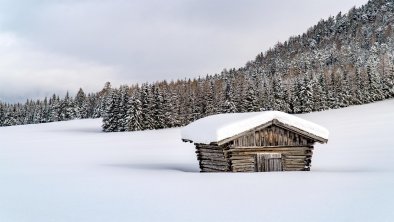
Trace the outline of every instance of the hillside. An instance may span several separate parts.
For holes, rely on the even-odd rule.
[[[290,113],[305,113],[374,102],[394,97],[394,34],[393,30],[394,12],[394,2],[390,0],[371,0],[365,5],[322,20],[302,34],[291,37],[286,41],[278,44],[268,51],[260,53],[255,59],[247,63],[244,67],[224,69],[220,74],[210,74],[199,78],[139,84],[132,83],[116,88],[111,88],[110,82],[106,84],[102,91],[85,95],[82,88],[74,98],[67,94],[64,98],[54,95],[41,101],[28,101],[24,104],[0,104],[0,126],[6,126],[61,121],[79,118],[104,118],[103,130],[108,132],[148,130],[182,126],[202,117],[218,113],[247,112],[265,110],[278,110]]]
[[[330,130],[329,144],[315,146],[311,172],[254,173],[250,174],[199,174],[193,144],[180,142],[180,128],[139,132],[101,133],[101,119],[83,120],[0,128],[0,221],[24,222],[33,221],[76,221],[226,221],[275,221],[392,221],[394,198],[392,188],[394,184],[394,142],[391,128],[394,124],[394,100],[386,100],[378,103],[299,115],[322,125]]]

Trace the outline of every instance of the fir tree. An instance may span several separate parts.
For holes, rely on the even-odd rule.
[[[117,90],[113,89],[108,93],[107,100],[106,99],[107,104],[105,105],[106,109],[103,116],[103,123],[102,127],[104,132],[115,132],[119,130],[118,128],[119,112],[119,99],[120,101],[119,95]]]
[[[313,95],[312,80],[311,82],[305,74],[305,76],[303,82],[303,83],[301,86],[300,94],[301,110],[302,112],[306,112],[306,113],[314,111],[313,110]]]

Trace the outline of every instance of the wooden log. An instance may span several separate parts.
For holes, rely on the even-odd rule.
[[[232,169],[232,171],[237,172],[255,172],[255,167],[253,166],[234,166],[230,169]]]
[[[285,168],[287,167],[283,168],[285,172],[286,171],[305,171],[305,169],[303,168]]]
[[[206,167],[202,167],[201,170],[201,172],[226,172],[230,170],[223,170],[217,169],[213,169]]]
[[[246,155],[250,156],[255,155],[261,153],[270,153],[274,152],[275,153],[279,153],[283,155],[289,155],[300,156],[304,156],[308,154],[311,154],[311,151],[280,151],[270,150],[267,150],[263,151],[238,151],[233,153],[229,153],[228,156],[229,157],[239,156]]]
[[[219,172],[223,172],[225,171],[220,171],[207,168],[202,169],[200,172],[203,173],[212,173]]]
[[[278,148],[270,147],[267,147],[263,148],[234,148],[229,150],[228,153],[241,152],[274,152],[285,151],[296,152],[309,151],[313,153],[313,150],[309,148],[303,147],[285,148]]]
[[[307,161],[304,159],[282,159],[283,162],[288,163],[304,163]]]
[[[253,164],[255,163],[255,160],[253,159],[248,159],[244,160],[231,160],[231,163],[234,164],[242,164],[246,163]]]
[[[197,154],[197,158],[207,160],[227,160],[227,158],[223,155],[215,155],[209,154],[207,155],[203,153],[204,154]]]
[[[234,162],[236,163],[232,162],[232,166],[240,166],[245,165],[254,166],[255,165],[255,161],[253,159],[253,162]]]
[[[286,155],[285,154],[284,159],[310,159],[311,157],[312,156],[302,155],[298,156],[292,155]]]
[[[231,160],[246,160],[251,159],[253,160],[255,155],[230,155],[228,159]]]
[[[299,164],[292,164],[290,165],[284,164],[284,168],[303,168],[307,167],[303,164],[297,165]]]
[[[300,148],[307,149],[305,148],[312,149],[313,149],[313,146],[303,145],[293,145],[291,146],[234,146],[230,148],[230,150],[247,149],[289,149]]]
[[[197,151],[211,153],[223,153],[224,152],[223,149],[219,150],[213,149],[199,148],[197,148]]]
[[[215,150],[223,150],[224,147],[222,146],[209,145],[203,144],[200,144],[196,145],[196,148],[208,149]]]
[[[208,157],[202,156],[204,157],[198,156],[197,159],[200,160],[212,161],[217,162],[215,161],[220,162],[230,162],[230,160],[225,159],[227,158],[222,158]]]
[[[212,169],[221,170],[225,171],[229,169],[229,166],[219,166],[211,164],[200,164],[200,167],[203,168],[208,168]]]
[[[230,165],[226,162],[217,161],[201,160],[200,163],[202,165],[208,165],[223,166],[227,167]]]

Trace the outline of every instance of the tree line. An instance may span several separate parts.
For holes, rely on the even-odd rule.
[[[113,87],[108,82],[100,92],[86,95],[81,89],[74,98],[67,94],[63,99],[56,96],[37,101],[28,101],[24,104],[5,104],[0,102],[0,126],[5,126],[68,120],[76,118],[103,118],[103,130],[107,132],[144,130],[183,126],[195,120],[206,116],[220,113],[247,112],[270,110],[278,110],[290,113],[301,113],[333,109],[372,102],[394,97],[394,36],[392,27],[394,19],[394,3],[390,0],[374,0],[359,8],[354,8],[345,14],[340,13],[336,16],[321,21],[302,35],[290,37],[288,41],[281,43],[264,53],[259,54],[255,60],[248,62],[243,68],[224,70],[219,74],[191,79],[129,85]]]

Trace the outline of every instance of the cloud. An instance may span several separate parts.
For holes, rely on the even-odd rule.
[[[33,46],[28,42],[21,39],[10,33],[0,33],[0,95],[4,96],[0,99],[7,100],[31,98],[41,97],[56,92],[64,93],[68,90],[76,90],[80,87],[84,87],[86,90],[95,91],[101,88],[106,80],[116,79],[117,70],[113,67],[101,65],[93,62],[78,60],[69,57],[51,53]]]
[[[250,60],[254,59],[257,54],[273,46],[277,41],[285,41],[290,36],[302,33],[321,19],[349,9],[353,6],[364,4],[368,0],[272,0],[268,1],[254,0],[239,1],[235,0],[170,0],[166,1],[152,0],[137,1],[127,0],[49,0],[26,1],[17,0],[0,0],[0,35],[3,43],[0,47],[0,64],[0,97],[7,97],[8,94],[30,96],[39,95],[35,91],[44,92],[75,90],[79,84],[87,90],[93,90],[108,80],[117,83],[131,83],[203,76],[220,72],[224,68],[240,67]],[[17,87],[18,80],[22,82],[30,81],[35,84]],[[12,84],[16,87],[10,88]]]

